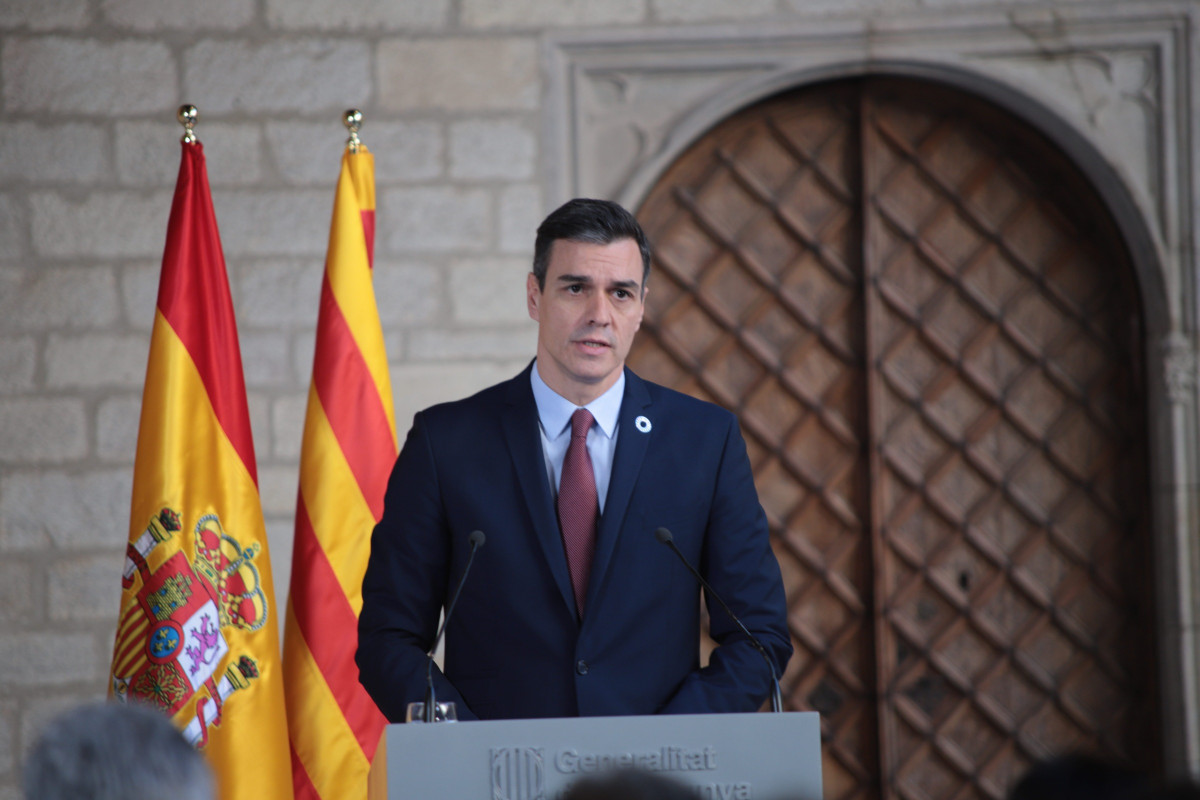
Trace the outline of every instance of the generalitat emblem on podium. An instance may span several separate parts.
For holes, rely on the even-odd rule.
[[[128,545],[122,587],[128,593],[137,585],[134,604],[126,601],[118,630],[112,677],[113,695],[120,701],[136,700],[153,704],[172,717],[182,712],[192,716],[182,732],[194,746],[203,747],[208,741],[208,727],[220,724],[222,706],[233,692],[248,689],[259,674],[256,662],[245,653],[226,658],[230,651],[228,630],[257,631],[266,623],[268,608],[253,559],[261,550],[257,543],[246,549],[224,531],[216,514],[203,515],[194,527],[194,558],[190,561],[182,545],[180,514],[164,507],[150,522],[137,541]],[[151,569],[152,554],[158,565]]]
[[[491,779],[493,800],[546,800],[545,780],[544,748],[528,747],[507,747],[491,749]]]

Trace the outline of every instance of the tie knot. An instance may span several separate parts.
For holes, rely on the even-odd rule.
[[[586,438],[588,432],[594,420],[592,414],[585,408],[580,408],[573,413],[571,418],[572,438]]]

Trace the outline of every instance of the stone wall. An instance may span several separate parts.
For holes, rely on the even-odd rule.
[[[378,194],[376,282],[402,437],[415,410],[510,376],[532,356],[535,331],[524,310],[523,289],[534,228],[558,193],[552,177],[564,173],[547,99],[556,80],[547,37],[592,29],[669,31],[679,23],[711,29],[843,21],[856,24],[1015,12],[1053,21],[1056,8],[1116,8],[1122,3],[956,0],[210,0],[0,0],[0,800],[18,797],[19,758],[47,716],[79,700],[103,695],[115,626],[140,402],[165,227],[179,159],[177,106],[196,104],[240,329],[264,507],[281,609],[288,581],[299,444],[311,364],[313,331],[333,193],[344,139],[340,112],[352,106],[364,110],[363,139],[375,154]]]

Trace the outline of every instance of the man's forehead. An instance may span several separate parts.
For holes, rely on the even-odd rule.
[[[604,244],[571,240],[556,240],[552,245],[547,272],[551,277],[560,280],[568,276],[596,281],[629,283],[640,285],[644,271],[640,248],[634,240],[625,238]]]

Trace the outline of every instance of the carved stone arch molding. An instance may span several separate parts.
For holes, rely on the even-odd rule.
[[[1006,12],[880,13],[867,19],[815,20],[803,24],[597,31],[552,34],[544,40],[543,59],[548,81],[545,120],[545,199],[548,210],[570,196],[609,197],[636,209],[664,170],[700,135],[735,111],[777,92],[839,77],[892,75],[937,81],[976,94],[1033,126],[1069,155],[1111,211],[1132,258],[1144,305],[1153,524],[1155,540],[1164,753],[1169,771],[1200,775],[1200,442],[1197,340],[1198,295],[1195,232],[1197,225],[1197,134],[1196,28],[1200,10],[1190,1],[1089,6],[1073,3]]]

